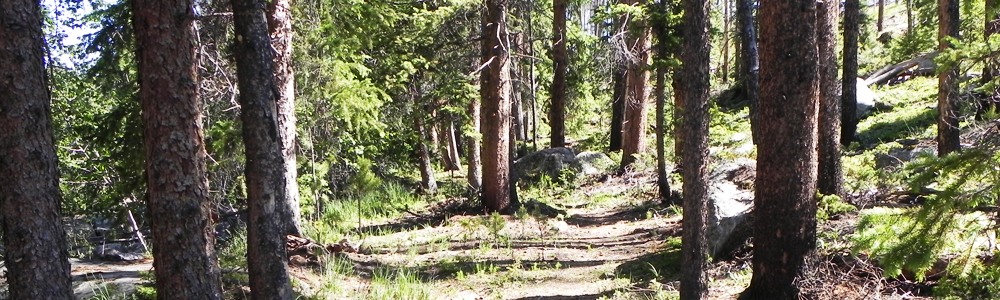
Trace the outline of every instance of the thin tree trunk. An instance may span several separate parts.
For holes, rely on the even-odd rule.
[[[531,120],[532,142],[533,150],[538,151],[538,146],[537,142],[538,140],[537,128],[538,124],[537,119],[538,116],[537,111],[537,93],[536,91],[537,87],[535,69],[536,71],[536,62],[533,58],[530,62],[530,74],[528,75],[530,84],[531,102]],[[534,57],[533,38],[534,40],[533,29],[533,24],[531,14],[530,12],[526,15],[528,36],[527,39],[528,55]]]
[[[958,151],[960,147],[960,134],[957,114],[958,92],[957,71],[955,67],[951,67],[939,72],[938,112],[939,114],[937,123],[938,131],[937,135],[938,155],[942,157],[952,152]],[[953,46],[945,40],[946,37],[959,38],[959,6],[957,0],[939,0],[939,50],[943,51]]]
[[[768,137],[767,142],[758,142],[757,171],[754,211],[756,220],[768,220],[754,222],[753,278],[739,299],[798,300],[798,291],[794,283],[803,270],[805,256],[816,248],[816,201],[818,92],[818,53],[816,35],[816,2],[794,0],[761,1],[761,83],[760,122],[761,136]]]
[[[910,36],[913,34],[913,22],[914,24],[912,5],[912,0],[906,0],[905,6],[906,4],[907,20],[907,35]],[[986,0],[989,1],[994,1],[992,0]]]
[[[478,97],[471,97],[467,109],[470,126],[469,131],[474,133],[467,134],[465,138],[467,155],[468,181],[470,189],[479,190],[482,185],[482,167],[480,139],[480,113],[481,109]]]
[[[288,270],[285,243],[286,226],[273,220],[285,216],[281,210],[282,204],[287,199],[285,183],[285,176],[286,172],[277,106],[279,95],[273,71],[274,59],[267,27],[264,0],[232,0],[234,31],[238,38],[235,43],[235,53],[237,69],[246,161],[247,200],[249,209],[248,234],[248,267],[252,299],[292,299],[292,290]]]
[[[683,180],[683,222],[680,299],[701,299],[707,296],[708,287],[705,268],[708,263],[707,230],[706,220],[709,213],[708,200],[708,136],[709,126],[708,113],[710,42],[708,34],[710,26],[708,1],[694,0],[683,0],[684,14],[682,18],[682,44],[679,58],[683,63],[679,72],[674,78],[675,97],[681,99],[684,106],[678,108],[681,118],[678,122],[681,139],[677,141],[681,149],[680,153],[683,167],[681,173]]]
[[[760,87],[759,84],[759,59],[758,54],[756,29],[754,24],[753,11],[753,0],[737,0],[736,13],[741,46],[740,79],[745,89],[745,93],[750,107],[750,120],[753,143],[757,144],[761,139],[759,135],[759,112],[758,108]]]
[[[845,4],[844,29],[843,67],[842,86],[841,125],[841,144],[846,145],[850,145],[856,138],[857,126],[859,122],[856,109],[857,103],[858,54],[860,29],[860,0],[846,0]]]
[[[554,66],[553,69],[553,80],[550,91],[551,103],[549,116],[551,132],[550,139],[550,148],[564,147],[565,143],[565,117],[566,95],[566,75],[568,67],[568,59],[566,45],[566,0],[553,0],[554,13],[553,26],[553,43],[552,58]]]
[[[650,63],[650,55],[651,41],[650,30],[644,19],[633,19],[631,23],[630,37],[629,41],[633,58],[628,66],[627,75],[627,83],[622,142],[622,158],[621,167],[625,168],[632,164],[636,159],[635,155],[644,152],[646,148],[646,129],[647,125],[646,112],[650,90],[648,67]],[[635,0],[632,5],[641,5],[646,0]]]
[[[723,41],[722,48],[722,56],[721,77],[722,83],[728,83],[729,77],[729,53],[730,35],[729,31],[730,27],[730,0],[723,0],[723,20],[722,37]]]
[[[984,40],[988,43],[991,36],[1000,32],[1000,3],[996,0],[986,0],[985,5]],[[1000,73],[1000,63],[993,55],[985,60],[983,72],[980,81],[980,85],[986,85],[994,80]],[[979,100],[977,111],[975,118],[977,120],[982,120],[987,112],[997,107],[993,102],[999,91],[995,88],[991,91],[987,91],[982,100]]]
[[[613,84],[612,107],[612,112],[610,128],[610,136],[609,151],[614,152],[622,149],[622,135],[624,118],[626,86],[626,72],[623,66],[615,66],[612,75]]]
[[[832,2],[817,2],[819,6],[817,13],[817,40],[819,52],[820,94],[818,157],[818,192],[825,195],[837,195],[843,197],[843,177],[840,146],[841,100],[838,96],[840,91],[839,87],[836,44],[837,34],[836,35],[839,5],[825,5]]]
[[[61,197],[59,185],[58,159],[55,150],[48,83],[44,63],[44,44],[42,26],[42,13],[38,0],[0,0],[0,69],[0,129],[0,181],[0,211],[9,299],[73,299],[65,231],[62,227],[60,208]]]
[[[511,203],[510,159],[509,155],[510,147],[510,98],[509,57],[508,52],[510,48],[506,26],[506,14],[507,0],[487,0],[482,23],[482,54],[485,67],[481,75],[480,91],[483,101],[481,110],[483,143],[482,149],[483,171],[483,201],[487,212],[500,212],[507,213]]]
[[[423,116],[418,113],[414,115],[416,129],[418,133],[417,146],[420,167],[421,183],[425,193],[434,194],[437,192],[437,188],[436,179],[435,180],[432,160],[428,145],[429,135],[434,134],[428,132]],[[418,97],[414,96],[415,102],[417,101]]]
[[[445,141],[445,154],[444,156],[449,163],[446,167],[446,171],[462,171],[458,147],[458,143],[456,142],[456,138],[454,122],[450,115],[442,121],[445,122],[446,126],[445,130],[442,130],[443,135],[442,137]]]
[[[878,0],[878,4],[877,25],[877,33],[881,33],[884,29],[883,25],[884,15],[884,4],[885,0]]]
[[[158,299],[221,299],[221,274],[215,252],[215,242],[210,214],[212,210],[208,187],[205,146],[203,141],[201,103],[197,89],[198,76],[195,57],[194,32],[194,3],[190,0],[134,0],[133,5],[140,90],[139,94],[142,110],[148,186],[148,205],[152,231],[154,266]]]
[[[295,100],[294,95],[295,91],[294,78],[292,38],[293,40],[292,19],[289,0],[274,0],[268,2],[267,12],[269,33],[272,38],[271,43],[274,50],[274,75],[278,96],[276,105],[278,114],[278,125],[284,159],[284,178],[286,197],[277,203],[278,216],[277,220],[284,223],[284,233],[288,235],[302,236],[301,221],[299,202],[300,196],[297,179],[297,156],[298,148],[296,142],[297,137],[296,128]]]

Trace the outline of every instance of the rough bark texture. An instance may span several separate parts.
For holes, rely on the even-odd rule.
[[[566,9],[567,5],[566,0],[553,0],[554,15],[553,24],[553,41],[552,58],[554,66],[553,80],[550,90],[551,103],[549,117],[551,131],[550,138],[550,148],[564,147],[565,143],[565,122],[566,90],[566,76],[568,65],[568,60],[566,42]]]
[[[768,139],[758,143],[758,155],[755,203],[756,219],[768,222],[754,222],[753,276],[750,285],[740,299],[766,299],[770,300],[797,299],[798,290],[794,284],[796,277],[801,274],[805,256],[815,248],[816,224],[816,203],[815,199],[817,166],[816,160],[818,100],[818,56],[816,44],[816,3],[810,1],[778,0],[761,2],[761,91],[760,114],[761,136]]]
[[[877,23],[877,29],[876,33],[879,34],[883,31],[884,27],[883,25],[884,15],[884,8],[885,0],[879,0],[878,2]]]
[[[441,131],[442,137],[445,141],[445,152],[444,156],[446,161],[448,162],[445,167],[445,171],[462,171],[459,152],[457,143],[454,123],[449,114],[449,117],[443,120],[445,129]]]
[[[839,5],[825,5],[832,2],[817,2],[819,6],[817,12],[817,39],[819,54],[820,97],[818,155],[818,176],[817,180],[818,190],[821,194],[843,196],[843,176],[841,160],[840,135],[841,114],[840,83],[837,78],[838,74],[836,41],[837,37],[836,33]]]
[[[467,109],[469,117],[469,131],[476,134],[470,134],[465,137],[467,155],[467,174],[469,187],[474,190],[479,190],[482,185],[482,167],[480,137],[479,133],[480,131],[480,99],[474,97],[470,99]]]
[[[746,96],[750,107],[750,118],[752,139],[755,144],[760,141],[759,132],[759,111],[758,107],[760,86],[759,85],[759,60],[756,28],[754,24],[753,11],[753,0],[737,0],[736,9],[736,14],[738,26],[738,32],[740,43],[740,79],[741,83],[744,87]]]
[[[612,73],[613,87],[613,91],[611,107],[612,111],[610,129],[610,134],[609,151],[614,152],[622,149],[622,134],[624,118],[626,85],[626,75],[625,69],[621,66],[615,66]]]
[[[293,38],[292,19],[289,0],[272,0],[267,3],[268,28],[274,53],[274,80],[277,87],[277,106],[279,132],[281,139],[282,153],[284,157],[284,180],[286,193],[285,199],[277,204],[277,208],[279,216],[277,220],[283,223],[285,234],[302,236],[299,201],[300,196],[297,180],[297,159],[295,99],[294,94],[295,90],[294,79],[292,42]]]
[[[960,147],[960,134],[957,113],[958,95],[958,74],[955,66],[939,72],[938,111],[939,115],[937,122],[938,131],[937,135],[938,155],[942,157],[952,152],[958,151]],[[957,0],[938,0],[939,12],[939,50],[943,51],[953,46],[946,41],[945,37],[959,38],[959,5]]]
[[[418,133],[417,145],[416,146],[418,153],[420,167],[421,181],[421,185],[425,193],[429,193],[432,194],[437,192],[437,186],[434,174],[433,165],[430,152],[428,148],[429,134],[422,114],[418,113],[415,117],[414,123]],[[417,97],[414,97],[415,105],[417,101]]]
[[[482,147],[483,201],[487,212],[506,212],[511,205],[510,156],[510,109],[509,46],[507,38],[505,10],[508,0],[487,0],[482,23],[482,58],[485,65],[481,74],[480,91],[482,102],[481,114],[483,143]]]
[[[626,73],[626,88],[624,110],[624,119],[622,139],[622,168],[627,167],[636,160],[634,155],[644,152],[646,148],[646,136],[647,118],[646,114],[651,86],[649,82],[649,73],[647,69],[650,63],[651,33],[644,19],[633,19],[631,23],[627,42],[630,47],[631,54]],[[642,5],[646,0],[631,1],[631,5]]]
[[[681,139],[677,141],[681,149],[683,188],[683,201],[681,281],[680,299],[701,299],[707,295],[707,278],[705,270],[708,260],[706,230],[706,220],[709,213],[708,200],[708,151],[707,142],[709,126],[708,117],[710,40],[709,35],[709,2],[700,0],[683,0],[684,13],[682,20],[681,35],[683,40],[679,59],[682,63],[678,75],[674,77],[675,97],[683,99],[684,106],[678,107],[681,118],[678,122]]]
[[[857,104],[858,51],[859,47],[860,23],[860,0],[846,0],[844,12],[844,34],[842,92],[842,108],[854,108]],[[856,109],[841,109],[841,144],[848,145],[856,139],[857,126],[859,122]]]
[[[278,90],[273,73],[273,58],[266,20],[264,0],[233,0],[234,31],[236,35],[235,52],[237,69],[246,160],[245,176],[247,181],[249,214],[248,229],[248,267],[252,299],[291,299],[292,293],[287,267],[284,223],[273,221],[284,216],[280,210],[286,198],[285,169],[277,107]]]
[[[214,228],[210,219],[211,210],[205,161],[206,155],[202,125],[201,102],[197,92],[198,82],[194,43],[194,3],[190,0],[134,0],[133,5],[142,113],[148,184],[148,205],[151,221],[156,288],[159,299],[221,299],[221,284],[220,271],[215,254]]]
[[[61,227],[59,178],[51,120],[50,98],[44,64],[45,45],[43,40],[41,12],[39,2],[32,0],[0,0],[0,68],[0,156],[0,208],[6,264],[6,274],[10,299],[73,299],[65,232]]]
[[[669,183],[669,175],[667,171],[665,152],[665,128],[666,124],[665,111],[665,104],[666,100],[665,89],[665,84],[667,69],[665,66],[659,66],[656,71],[656,82],[654,90],[656,101],[656,132],[657,186],[662,200],[671,201],[673,197]],[[668,54],[663,50],[663,46],[657,46],[662,50],[658,50],[658,54],[666,58]],[[659,38],[658,44],[664,44],[663,40]]]

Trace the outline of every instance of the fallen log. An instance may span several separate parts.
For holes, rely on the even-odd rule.
[[[939,52],[935,51],[933,52],[923,53],[914,58],[892,65],[887,66],[869,75],[865,82],[868,86],[875,85],[880,85],[885,84],[902,75],[933,75],[935,68],[934,59]]]

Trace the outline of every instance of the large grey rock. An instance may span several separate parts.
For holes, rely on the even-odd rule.
[[[877,98],[876,94],[869,88],[864,79],[858,78],[857,81],[857,102],[856,106],[857,112],[857,117],[860,118],[867,116],[872,110],[875,107]]]
[[[580,169],[579,165],[576,161],[576,154],[572,148],[551,148],[538,151],[527,155],[515,161],[513,168],[513,172],[518,179],[523,179],[536,180],[544,175],[554,180],[559,179],[563,171],[568,169],[574,172],[574,173]]]
[[[609,158],[606,154],[599,152],[588,151],[586,152],[582,152],[576,155],[575,159],[579,164],[581,169],[580,172],[585,175],[599,175],[604,173],[615,166],[615,162]]]
[[[887,153],[882,154],[882,153],[876,155],[876,167],[880,169],[900,166],[901,165],[907,162],[913,161],[921,155],[936,155],[936,149],[932,147],[910,146],[904,145],[904,148],[893,148],[888,150]]]
[[[709,207],[708,230],[707,234],[709,253],[714,259],[726,255],[746,240],[752,232],[750,220],[754,195],[752,191],[752,184],[755,178],[756,162],[748,159],[740,159],[734,162],[720,165],[713,170],[710,175]]]

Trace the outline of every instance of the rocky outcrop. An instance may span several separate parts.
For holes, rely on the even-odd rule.
[[[595,175],[602,174],[615,164],[609,157],[599,152],[584,152],[577,154],[572,148],[550,148],[531,153],[519,159],[515,162],[512,170],[515,177],[519,180],[537,181],[543,176],[556,181],[561,180],[564,174],[575,175]]]
[[[752,211],[754,195],[752,189],[756,174],[756,162],[748,159],[740,159],[736,161],[720,165],[713,170],[710,175],[710,183],[708,229],[707,236],[708,240],[709,254],[716,259],[726,256],[750,237],[752,233]]]

